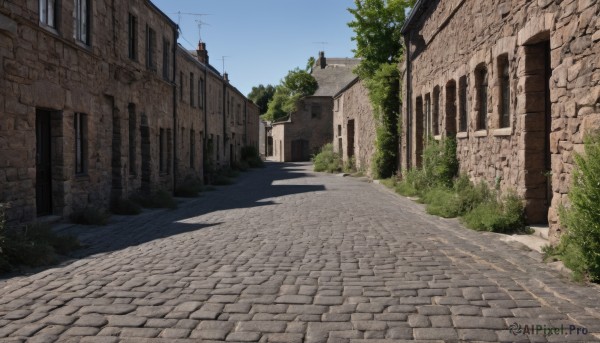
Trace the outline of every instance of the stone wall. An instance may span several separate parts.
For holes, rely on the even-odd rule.
[[[297,111],[291,114],[287,121],[274,123],[272,132],[273,140],[273,153],[275,160],[283,162],[294,161],[308,161],[312,155],[316,154],[323,145],[332,142],[333,137],[332,133],[333,121],[333,101],[332,97],[325,96],[321,97],[317,96],[309,96],[300,100],[297,106]]]
[[[183,51],[176,52],[177,26],[148,0],[115,1],[103,0],[91,1],[89,36],[75,39],[73,2],[62,1],[57,9],[56,21],[47,25],[41,20],[38,1],[2,1],[0,8],[0,167],[0,202],[11,204],[7,214],[9,222],[28,222],[41,215],[67,216],[75,210],[88,206],[107,208],[113,199],[125,198],[136,192],[161,189],[173,190],[175,183],[189,176],[201,176],[203,171],[203,133],[213,134],[223,140],[225,129],[222,118],[224,81],[214,68],[196,62]],[[206,96],[207,121],[199,107],[180,95],[189,91],[189,74],[204,75],[211,94]],[[131,18],[135,18],[135,38],[130,40],[129,29]],[[193,164],[190,157],[191,133],[195,138]],[[76,136],[76,118],[82,118],[80,128],[80,141]],[[258,137],[258,128],[249,134]],[[187,80],[179,80],[183,72]],[[226,154],[221,149],[222,161]]]
[[[345,163],[349,160],[351,153],[355,160],[357,170],[364,171],[367,175],[371,175],[371,167],[372,161],[376,148],[376,124],[371,103],[368,96],[368,90],[366,89],[363,81],[358,80],[345,89],[334,98],[334,119],[333,123],[334,141],[334,150],[341,154]],[[350,139],[353,126],[354,138]]]
[[[406,76],[407,95],[404,100],[402,156],[408,156],[402,160],[403,169],[418,166],[424,143],[430,137],[437,139],[450,134],[458,136],[458,152],[461,172],[467,174],[474,182],[483,181],[504,191],[514,190],[525,199],[528,219],[531,223],[550,221],[553,240],[560,234],[557,211],[561,203],[566,203],[573,167],[573,153],[582,151],[583,134],[587,130],[598,127],[600,108],[600,51],[596,48],[600,37],[600,3],[592,0],[554,1],[550,0],[530,1],[519,0],[501,1],[454,0],[454,1],[424,1],[425,12],[410,23],[404,35],[410,44]],[[544,55],[547,51],[549,55],[548,68],[549,81],[545,80]],[[484,103],[488,105],[484,121],[477,120]],[[461,124],[461,112],[464,107],[467,121]],[[507,122],[503,122],[502,114],[510,110]],[[487,78],[483,78],[483,70],[487,70]],[[504,76],[504,65],[508,73]]]

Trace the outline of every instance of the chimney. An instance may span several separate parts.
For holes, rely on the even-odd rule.
[[[208,52],[206,49],[206,44],[203,42],[199,42],[197,49],[197,57],[200,62],[204,64],[209,64],[209,59]]]
[[[319,64],[321,69],[323,69],[325,68],[327,64],[325,56],[324,51],[320,51],[319,54]]]
[[[229,83],[228,73],[224,72],[223,74],[223,78],[225,82]]]

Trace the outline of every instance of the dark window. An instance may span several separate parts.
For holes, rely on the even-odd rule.
[[[161,128],[159,132],[159,171],[162,173],[166,173],[167,169],[167,156],[166,158],[167,150],[167,143],[166,130],[162,128]]]
[[[137,33],[138,35],[137,24],[137,17],[130,13],[128,19],[128,50],[129,58],[133,60],[138,60],[138,38]]]
[[[321,106],[318,104],[312,104],[311,107],[311,117],[314,118],[319,118],[321,115]]]
[[[87,119],[85,114],[81,113],[75,113],[74,116],[75,145],[75,170],[76,174],[86,174],[87,165],[86,161],[87,155]]]
[[[338,136],[341,136],[342,134],[342,126],[340,125],[338,125],[337,130],[338,128],[337,132],[338,130]]]
[[[506,56],[499,59],[499,69],[501,100],[500,125],[501,129],[502,128],[510,127],[510,85],[509,66],[508,59]]]
[[[195,106],[194,101],[195,96],[194,85],[194,74],[192,73],[190,73],[190,106],[194,107]]]
[[[459,132],[467,132],[468,122],[468,81],[466,76],[464,76],[459,79],[459,102],[460,100],[459,107]]]
[[[156,48],[156,34],[154,30],[148,26],[147,27],[147,49],[146,60],[147,68],[150,69],[155,70],[156,68],[155,54]]]
[[[198,89],[199,95],[198,100],[198,104],[201,109],[204,108],[204,79],[200,78],[199,79]]]
[[[89,45],[90,43],[90,4],[89,0],[75,0],[75,39],[80,42]]]
[[[171,48],[170,47],[170,43],[167,39],[163,39],[163,78],[166,80],[170,80],[170,52]]]
[[[183,95],[184,77],[184,73],[182,72],[180,72],[179,86],[180,96],[180,101],[183,101]]]
[[[236,118],[238,126],[240,124],[242,124],[241,113],[241,104],[237,104]]]
[[[432,124],[432,134],[434,135],[438,135],[440,134],[439,125],[439,110],[440,106],[439,105],[440,91],[438,86],[437,85],[434,89],[433,96],[433,103]]]
[[[425,97],[425,115],[423,119],[424,121],[423,125],[426,131],[426,138],[428,138],[432,135],[431,124],[432,120],[431,115],[431,96],[428,92]]]
[[[217,135],[216,142],[217,142],[216,149],[216,160],[218,161],[220,158],[220,137],[221,136]]]
[[[487,129],[488,99],[488,80],[487,69],[483,68],[479,68],[476,72],[478,80],[477,84],[478,86],[478,111],[477,130],[483,130]]]
[[[40,22],[50,27],[55,28],[56,22],[56,15],[57,11],[56,6],[56,0],[39,0],[39,6]]]
[[[194,169],[195,159],[195,133],[193,129],[191,130],[190,131],[190,168]]]
[[[137,153],[136,144],[136,109],[134,104],[129,104],[128,110],[129,112],[129,125],[128,130],[129,128],[129,175],[136,175],[136,151]]]

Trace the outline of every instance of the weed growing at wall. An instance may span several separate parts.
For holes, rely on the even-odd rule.
[[[366,80],[365,85],[369,92],[369,97],[374,110],[373,112],[377,123],[376,134],[376,150],[373,160],[372,171],[375,178],[389,178],[396,172],[398,159],[398,147],[399,135],[397,130],[398,126],[398,116],[400,100],[399,97],[399,72],[395,64],[382,64],[376,72]]]
[[[423,158],[423,168],[407,171],[399,177],[387,180],[384,184],[395,189],[400,194],[412,197],[418,197],[420,201],[427,205],[426,209],[428,213],[448,218],[461,217],[466,226],[474,230],[489,231],[504,233],[525,231],[524,209],[521,199],[511,193],[500,196],[483,183],[475,185],[465,176],[458,176],[458,163],[456,155],[456,141],[453,136],[439,141],[430,141],[424,151]]]
[[[176,197],[185,197],[190,198],[197,197],[199,192],[201,192],[203,187],[200,179],[193,177],[186,177],[183,182],[180,183],[175,189],[174,193]]]
[[[573,270],[575,278],[581,278],[586,274],[592,282],[600,282],[600,134],[596,134],[585,138],[585,154],[581,155],[577,154],[574,158],[576,167],[573,173],[573,180],[569,195],[570,206],[561,210],[560,215],[561,224],[567,228],[566,232],[562,237],[557,252],[567,267]]]
[[[137,203],[141,206],[147,208],[166,208],[173,209],[177,208],[177,203],[170,193],[164,190],[158,190],[149,194],[137,194],[131,197],[131,200]]]
[[[322,147],[317,155],[313,156],[312,161],[314,165],[314,171],[319,172],[325,172],[334,173],[342,171],[343,164],[340,155],[336,152],[334,152],[333,145],[332,143],[328,143]]]
[[[21,227],[9,229],[5,227],[4,215],[2,206],[0,206],[0,248],[0,273],[8,272],[20,265],[24,265],[32,267],[50,265],[57,262],[58,258],[57,254],[64,255],[79,248],[80,244],[76,237],[72,236],[58,236],[47,224],[33,224]]]
[[[88,207],[75,211],[70,215],[69,219],[74,223],[84,225],[106,225],[110,216],[109,214],[103,210],[97,208],[91,207]]]
[[[259,152],[257,148],[253,146],[244,146],[241,150],[241,160],[246,163],[251,168],[260,168],[264,167],[264,163],[261,158]]]

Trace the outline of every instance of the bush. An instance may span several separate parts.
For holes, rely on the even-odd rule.
[[[312,161],[314,165],[314,171],[319,172],[325,172],[334,173],[342,171],[342,161],[338,153],[334,152],[332,143],[328,143],[323,146],[320,151],[317,155],[313,156]]]
[[[176,187],[175,192],[175,197],[189,197],[187,198],[197,197],[199,192],[201,192],[203,188],[201,180],[197,178],[189,177]]]
[[[58,262],[57,253],[63,255],[80,248],[80,242],[73,236],[59,236],[46,224],[35,224],[7,230],[6,235],[2,243],[2,253],[0,253],[0,259],[2,262],[1,271],[5,272],[12,270],[14,266],[23,265],[33,267],[49,265]]]
[[[448,187],[452,186],[454,178],[458,175],[458,162],[456,154],[457,144],[455,137],[447,137],[440,141],[430,140],[423,152],[423,169],[426,179],[429,180],[432,186],[441,185]]]
[[[109,214],[103,210],[92,207],[87,207],[82,209],[77,210],[70,215],[70,220],[74,223],[84,225],[106,225],[108,221]]]
[[[264,163],[261,158],[259,152],[256,147],[252,146],[244,146],[241,150],[241,161],[247,163],[248,166],[252,168],[260,168],[264,167]]]
[[[561,257],[566,266],[572,270],[575,278],[582,278],[585,274],[593,282],[600,282],[600,156],[600,132],[592,136],[585,136],[585,155],[576,154],[574,158],[576,167],[573,172],[573,180],[569,195],[570,207],[561,209],[559,213],[561,224],[565,226],[567,230],[561,239],[559,249]]]
[[[343,171],[346,173],[355,173],[356,171],[356,160],[354,156],[352,156],[344,163],[343,167]]]
[[[525,227],[524,207],[522,201],[515,195],[509,193],[498,201],[494,199],[481,203],[474,208],[463,217],[463,221],[469,228],[480,231],[488,231],[502,233],[525,232],[526,226]]]
[[[142,194],[138,194],[132,197],[131,199],[143,207],[148,208],[166,208],[173,209],[177,208],[177,203],[170,193],[164,190],[159,190],[146,195]]]
[[[214,185],[221,186],[230,185],[234,183],[234,180],[230,177],[224,174],[220,174],[215,177],[212,184]]]
[[[138,204],[133,201],[129,199],[124,199],[120,198],[115,200],[111,204],[111,212],[118,215],[136,215],[141,213],[141,208]]]

